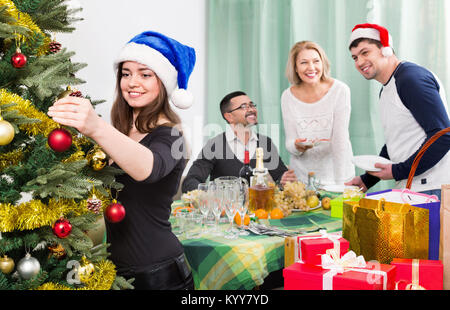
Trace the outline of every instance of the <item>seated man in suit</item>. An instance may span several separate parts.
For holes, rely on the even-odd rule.
[[[239,171],[243,166],[245,149],[249,151],[250,165],[253,169],[256,163],[255,154],[256,147],[262,147],[264,151],[264,164],[274,181],[283,185],[290,180],[292,182],[297,181],[294,171],[287,168],[279,156],[277,149],[269,137],[256,133],[250,129],[252,126],[257,124],[257,113],[256,106],[244,92],[240,91],[236,91],[225,96],[220,103],[220,109],[223,117],[227,122],[226,131],[209,140],[203,148],[198,157],[193,163],[189,171],[182,184],[182,191],[183,193],[197,189],[199,183],[205,182],[209,176],[211,181],[220,176],[239,176]]]

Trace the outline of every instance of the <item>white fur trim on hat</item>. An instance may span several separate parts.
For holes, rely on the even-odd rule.
[[[350,46],[352,43],[354,41],[361,38],[366,38],[375,40],[380,41],[380,34],[378,30],[373,28],[359,28],[352,31],[348,45]],[[393,55],[393,49],[392,51],[393,41],[392,37],[389,33],[388,38],[389,36],[389,46],[386,46],[382,48],[382,54],[386,57]]]
[[[124,47],[114,62],[115,69],[121,62],[128,61],[134,61],[145,65],[155,73],[165,86],[169,98],[177,87],[177,80],[178,72],[166,57],[158,51],[144,44],[139,44],[131,42]]]

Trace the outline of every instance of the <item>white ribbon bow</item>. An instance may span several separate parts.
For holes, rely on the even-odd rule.
[[[323,275],[323,290],[333,290],[333,279],[335,275],[344,273],[346,271],[353,271],[366,273],[368,276],[367,280],[369,283],[376,281],[378,277],[382,277],[383,290],[387,290],[387,274],[385,271],[374,269],[363,269],[367,267],[365,259],[362,255],[358,256],[352,251],[348,252],[341,257],[339,255],[334,249],[330,249],[326,251],[326,254],[321,255],[322,265],[322,269],[330,270]]]
[[[336,271],[338,273],[343,273],[345,268],[366,268],[366,261],[362,255],[356,256],[355,252],[351,251],[347,252],[341,257],[339,257],[339,253],[334,249],[330,249],[326,251],[326,254],[321,255],[322,269],[328,269]]]

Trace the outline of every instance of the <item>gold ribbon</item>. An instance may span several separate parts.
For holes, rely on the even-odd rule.
[[[426,290],[426,289],[418,283],[420,282],[419,275],[419,259],[413,259],[412,262],[412,279],[411,283],[407,284],[405,288],[405,290]],[[396,285],[395,289],[398,290],[398,287],[399,283],[406,282],[405,280],[401,280],[397,282],[396,281]]]

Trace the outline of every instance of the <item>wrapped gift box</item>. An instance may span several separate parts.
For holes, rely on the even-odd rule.
[[[347,252],[349,248],[349,243],[346,239],[342,238],[340,234],[328,234],[328,236],[334,236],[335,240],[320,235],[314,236],[299,236],[297,241],[298,245],[298,260],[308,264],[317,265],[321,265],[321,255],[325,254],[327,250],[335,248],[335,242],[339,243],[338,244],[339,252],[341,256]]]
[[[312,235],[288,237],[285,238],[285,268],[296,262],[301,261],[308,264],[317,265],[321,265],[321,255],[326,253],[326,250],[338,247],[341,256],[347,252],[349,247],[349,242],[338,233],[332,233],[328,234],[323,230],[321,235]],[[334,245],[336,241],[338,244]]]
[[[408,284],[412,284],[414,279],[418,285],[428,290],[443,290],[443,265],[441,261],[435,260],[420,260],[406,259],[394,258],[391,264],[397,267],[396,277],[396,281],[400,290],[406,289]]]
[[[284,290],[382,290],[391,290],[395,288],[395,278],[396,266],[367,262],[367,268],[352,268],[344,269],[343,273],[338,273],[332,270],[326,269],[318,266],[297,262],[283,270],[284,286]]]

